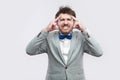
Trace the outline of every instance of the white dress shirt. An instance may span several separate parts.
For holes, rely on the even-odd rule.
[[[62,54],[64,58],[66,65],[67,63],[68,57],[70,46],[70,42],[71,40],[65,38],[65,39],[60,40],[59,43],[60,41],[60,46]]]

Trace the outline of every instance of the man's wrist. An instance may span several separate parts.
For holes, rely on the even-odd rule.
[[[89,33],[90,31],[86,28],[86,29],[80,31],[88,38],[90,37]]]
[[[48,32],[49,32],[49,29],[47,28],[43,31]]]

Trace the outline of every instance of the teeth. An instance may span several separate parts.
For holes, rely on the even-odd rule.
[[[69,26],[65,26],[63,27],[67,27]]]
[[[67,29],[68,27],[69,26],[64,26],[64,29]]]

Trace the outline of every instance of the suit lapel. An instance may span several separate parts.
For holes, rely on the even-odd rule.
[[[48,43],[50,47],[50,51],[51,50],[54,57],[64,66],[65,66],[65,61],[62,55],[59,42],[58,33],[59,32],[55,32],[55,34],[49,36],[48,39]]]
[[[69,65],[75,57],[76,57],[77,53],[76,54],[74,50],[77,48],[78,43],[77,42],[77,36],[73,31],[72,36],[70,47],[68,59],[67,65]]]
[[[55,40],[54,38],[55,43],[54,46],[55,44],[59,53],[59,55],[61,59],[65,66],[65,61],[60,48],[60,44],[58,36],[58,32],[55,36]]]

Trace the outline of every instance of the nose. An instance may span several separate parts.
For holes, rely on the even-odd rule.
[[[68,24],[68,21],[66,20],[65,19],[64,24]]]

